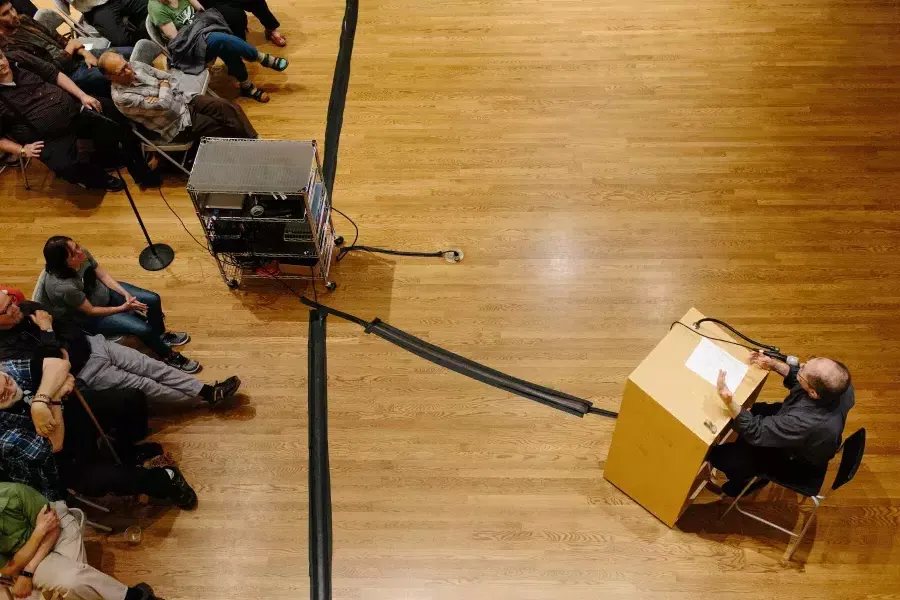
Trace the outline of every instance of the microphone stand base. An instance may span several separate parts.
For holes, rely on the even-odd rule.
[[[140,266],[146,270],[153,271],[157,271],[163,269],[173,262],[175,255],[174,250],[166,244],[154,244],[145,248],[140,254],[139,259]]]

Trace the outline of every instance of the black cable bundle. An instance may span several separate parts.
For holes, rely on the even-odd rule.
[[[311,310],[309,318],[308,367],[308,434],[309,456],[309,549],[310,600],[331,600],[332,593],[332,516],[327,424],[327,380],[325,311]]]
[[[337,57],[326,120],[325,143],[323,162],[323,178],[325,187],[333,203],[333,186],[336,172],[339,143],[350,76],[350,68],[358,15],[358,0],[347,0],[342,26],[339,50]]]

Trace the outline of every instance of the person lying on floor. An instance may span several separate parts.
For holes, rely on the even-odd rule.
[[[149,18],[167,40],[173,67],[190,74],[198,74],[206,68],[206,63],[221,57],[229,73],[239,81],[241,95],[262,102],[267,102],[271,99],[268,94],[254,85],[250,80],[244,61],[259,62],[262,66],[278,71],[284,71],[289,64],[287,59],[263,53],[233,34],[217,9],[205,10],[197,0],[149,0]]]
[[[127,119],[119,113],[109,99],[100,100],[84,92],[68,77],[51,64],[22,52],[0,53],[0,151],[25,158],[39,159],[60,178],[87,188],[120,191],[126,185],[119,178],[108,175],[105,168],[98,164],[98,159],[124,161],[136,182],[143,187],[160,185],[159,176],[148,168],[137,140],[131,133]],[[90,159],[79,150],[79,140],[93,140],[96,150],[94,158]],[[93,111],[101,112],[121,124],[117,126],[95,116]]]
[[[111,390],[137,390],[145,394],[149,400],[171,402],[194,401],[199,397],[213,407],[236,393],[240,386],[240,380],[236,375],[208,386],[192,376],[130,348],[108,341],[101,335],[87,336],[77,323],[63,317],[54,320],[45,307],[38,303],[28,301],[17,306],[6,293],[0,291],[0,360],[20,359],[31,360],[47,356],[62,357],[64,350],[72,366],[72,373],[86,386],[98,391]]]
[[[0,482],[0,558],[4,562],[0,574],[12,582],[11,591],[16,598],[28,598],[34,589],[49,592],[59,592],[63,597],[75,600],[158,600],[150,586],[146,582],[130,587],[88,565],[83,542],[82,524],[63,501],[50,502],[36,490],[25,484]]]
[[[55,69],[63,73],[74,81],[76,85],[90,95],[100,98],[110,98],[110,84],[95,68],[100,51],[90,51],[77,39],[67,39],[28,16],[19,14],[10,0],[0,0],[0,34],[3,38],[3,51],[21,51],[53,65]],[[131,56],[132,47],[118,47],[120,53]]]
[[[113,336],[134,335],[167,364],[189,373],[196,373],[201,367],[197,361],[188,359],[171,348],[190,342],[190,335],[185,332],[167,332],[159,295],[133,285],[116,281],[106,270],[101,267],[90,253],[69,237],[56,235],[49,238],[44,246],[45,272],[43,285],[37,300],[48,304],[52,314],[68,316],[92,333]]]
[[[106,495],[129,496],[144,494],[159,500],[170,501],[185,510],[195,509],[198,498],[177,467],[145,468],[139,465],[149,458],[162,453],[162,447],[155,443],[135,444],[128,437],[147,436],[146,399],[137,391],[118,392],[106,394],[83,390],[85,399],[104,431],[118,435],[115,446],[123,464],[116,464],[105,445],[99,445],[99,432],[77,398],[65,398],[75,387],[75,380],[68,371],[69,363],[63,359],[47,358],[39,361],[5,361],[0,365],[0,470],[7,480],[32,486],[52,501],[64,500],[67,488],[95,498]],[[40,365],[40,380],[31,373],[34,365]],[[40,382],[36,393],[32,393],[35,380]]]
[[[170,142],[175,139],[184,140],[198,140],[202,137],[257,138],[257,133],[241,108],[236,104],[222,98],[199,94],[184,84],[184,75],[174,72],[161,71],[141,62],[129,62],[120,53],[109,51],[101,55],[98,68],[112,81],[112,98],[118,110],[127,117],[158,134],[163,141]]]

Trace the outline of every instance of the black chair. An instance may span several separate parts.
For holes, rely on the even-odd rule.
[[[721,517],[724,518],[732,508],[736,508],[740,513],[783,532],[794,538],[785,551],[784,560],[789,560],[801,542],[825,496],[820,492],[827,473],[825,469],[817,469],[799,473],[778,473],[777,469],[771,473],[762,473],[752,478]],[[738,502],[747,490],[760,478],[769,480],[773,483],[800,494],[803,499],[810,498],[815,506],[798,534],[742,509]],[[841,460],[830,490],[836,490],[853,479],[864,456],[866,431],[861,428],[845,440],[841,447]]]

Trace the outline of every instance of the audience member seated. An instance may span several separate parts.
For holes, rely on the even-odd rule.
[[[287,59],[263,53],[233,34],[217,9],[204,10],[197,0],[149,0],[149,14],[151,22],[158,27],[169,42],[168,49],[172,57],[172,66],[186,73],[195,74],[202,72],[208,62],[221,58],[225,64],[229,73],[239,81],[241,95],[252,98],[260,102],[268,102],[270,98],[268,94],[255,86],[250,80],[244,61],[258,62],[265,67],[278,71],[284,71],[288,66]]]
[[[105,445],[99,445],[99,434],[89,416],[76,398],[64,399],[74,388],[76,382],[68,371],[69,363],[64,359],[47,358],[42,361],[5,361],[0,366],[0,408],[0,469],[8,480],[32,486],[52,501],[64,500],[67,488],[89,496],[119,495],[128,496],[144,494],[159,500],[168,500],[185,510],[193,510],[197,504],[197,496],[176,467],[146,468],[139,465],[149,458],[162,453],[162,447],[154,443],[131,445],[120,439],[115,440],[124,464],[117,465]],[[93,391],[83,390],[84,395],[102,428],[123,438],[122,432],[147,431],[146,400],[138,391],[121,392],[118,402],[108,395],[99,403]],[[32,375],[31,367],[37,364],[41,367],[40,379]],[[35,381],[41,381],[36,393],[31,394]],[[45,407],[38,412],[35,405]]]
[[[265,30],[265,38],[278,46],[283,47],[287,45],[287,40],[279,31],[280,23],[270,9],[266,0],[205,0],[205,8],[217,8],[224,14],[234,6],[241,10],[252,13],[258,19]],[[232,32],[239,37],[245,39],[244,31],[239,31],[232,28]]]
[[[67,40],[58,33],[49,29],[29,16],[19,14],[9,0],[0,0],[0,34],[4,52],[20,51],[29,54],[49,63],[67,76],[90,95],[102,98],[110,98],[110,84],[95,68],[100,51],[93,52],[86,49],[82,43],[75,39]],[[130,56],[132,47],[116,48],[121,54]]]
[[[43,252],[46,264],[41,300],[45,301],[53,314],[69,316],[78,321],[90,332],[109,336],[134,335],[169,365],[193,374],[201,369],[199,363],[173,351],[172,347],[184,345],[191,340],[187,332],[166,332],[160,297],[156,294],[133,285],[116,281],[106,270],[102,268],[88,251],[66,236],[53,236],[47,240]]]
[[[18,13],[23,14],[34,17],[37,11],[37,6],[30,0],[12,0],[12,3]]]
[[[147,38],[146,26],[147,8],[147,0],[53,0],[56,7],[65,14],[70,15],[70,4],[84,16],[85,21],[98,30],[102,36],[108,40],[112,46],[134,46],[138,40]]]
[[[50,592],[59,592],[61,596],[78,600],[153,600],[157,598],[149,585],[145,583],[130,587],[88,565],[83,542],[82,524],[61,500],[50,505],[47,498],[31,487],[17,483],[0,483],[0,549],[0,558],[4,562],[0,574],[14,581],[11,592],[18,598],[29,597],[34,589]]]
[[[195,401],[198,397],[212,406],[235,394],[240,385],[240,379],[234,375],[220,383],[207,385],[175,368],[153,359],[133,349],[107,341],[102,335],[87,336],[78,324],[63,317],[55,320],[38,302],[26,302],[19,306],[13,304],[8,296],[0,291],[0,360],[33,360],[45,357],[68,356],[73,374],[86,385],[95,390],[138,390],[154,401],[179,402]]]
[[[140,62],[129,63],[121,54],[111,51],[100,56],[99,67],[112,81],[112,98],[116,106],[122,114],[158,134],[163,141],[171,142],[174,138],[199,140],[202,136],[238,138],[258,138],[257,133],[240,107],[222,98],[182,91],[180,83],[182,75],[176,72],[161,71]]]
[[[97,160],[124,160],[135,180],[142,186],[159,186],[159,176],[148,168],[136,139],[131,133],[127,119],[116,111],[110,99],[99,100],[85,93],[68,77],[50,64],[24,53],[14,52],[7,56],[0,51],[0,151],[24,157],[39,159],[58,176],[68,181],[88,188],[118,191],[124,188],[124,181],[109,175]],[[93,140],[95,147],[94,160],[89,160],[80,150],[77,142],[82,139]],[[101,111],[122,125],[114,125],[95,116],[92,111]]]

